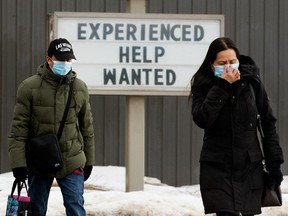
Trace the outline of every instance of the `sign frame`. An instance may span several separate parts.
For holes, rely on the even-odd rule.
[[[51,14],[49,14],[49,41],[58,38],[58,23],[59,19],[64,18],[105,18],[113,18],[122,19],[120,18],[129,19],[150,19],[161,20],[166,19],[185,20],[190,19],[194,21],[204,21],[215,20],[220,22],[220,37],[224,36],[224,15],[218,14],[213,15],[191,14],[152,14],[119,13],[115,13],[81,12],[54,12]],[[90,88],[88,84],[88,89],[90,94],[105,95],[140,95],[151,96],[155,95],[160,96],[189,96],[190,86],[189,84],[185,90],[176,90],[172,88],[166,88],[161,91],[161,87],[158,89],[150,89],[147,86],[142,89],[139,88],[138,89],[125,87],[127,88],[116,87],[112,88],[108,86],[104,88],[99,89],[95,88]],[[189,83],[189,80],[186,81]],[[77,59],[77,52],[76,57]]]

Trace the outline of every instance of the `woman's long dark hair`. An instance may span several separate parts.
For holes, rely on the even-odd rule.
[[[205,58],[203,62],[197,71],[194,75],[191,80],[191,85],[190,98],[192,97],[194,93],[199,92],[207,92],[209,87],[212,83],[214,77],[214,73],[211,66],[215,60],[217,56],[218,53],[224,50],[231,49],[233,49],[236,53],[237,58],[239,58],[239,51],[236,46],[234,42],[229,38],[225,37],[221,37],[216,39],[211,43],[209,47]]]

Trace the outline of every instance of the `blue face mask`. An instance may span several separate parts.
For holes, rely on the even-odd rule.
[[[214,66],[214,72],[215,76],[220,77],[221,77],[222,73],[224,70],[224,65],[220,65],[218,66]],[[237,71],[239,67],[239,63],[235,63],[237,64],[231,64],[233,68],[237,69]],[[227,73],[230,69],[230,65],[228,65],[226,69],[226,71]]]
[[[67,75],[72,68],[72,62],[62,61],[53,61],[54,64],[53,65],[52,71],[58,76],[63,76]]]

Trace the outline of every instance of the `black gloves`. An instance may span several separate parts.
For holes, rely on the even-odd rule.
[[[84,181],[85,181],[90,177],[92,170],[93,166],[91,165],[86,165],[84,168]]]
[[[266,178],[266,184],[268,188],[274,190],[278,188],[283,180],[283,175],[280,168],[280,164],[269,164],[271,165],[267,165],[267,169],[269,173]]]
[[[18,167],[13,169],[12,168],[13,175],[16,179],[18,181],[25,181],[27,178],[27,168],[25,167]]]

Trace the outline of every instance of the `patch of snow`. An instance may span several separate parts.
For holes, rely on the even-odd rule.
[[[173,187],[163,183],[158,179],[149,177],[145,177],[144,191],[125,192],[125,168],[113,166],[94,166],[91,176],[85,183],[85,191],[84,195],[85,201],[85,208],[88,216],[176,216],[205,216],[202,203],[199,185],[194,185],[177,187]],[[55,181],[50,193],[47,216],[62,216],[66,215],[60,190]],[[281,207],[272,207],[262,208],[262,216],[288,216],[288,176],[284,176],[284,180],[281,186],[282,190],[283,204]],[[7,196],[11,193],[11,189],[14,179],[12,172],[0,174],[0,201],[2,204],[0,207],[0,212],[4,213],[6,209]],[[208,215],[212,216],[213,214]]]

